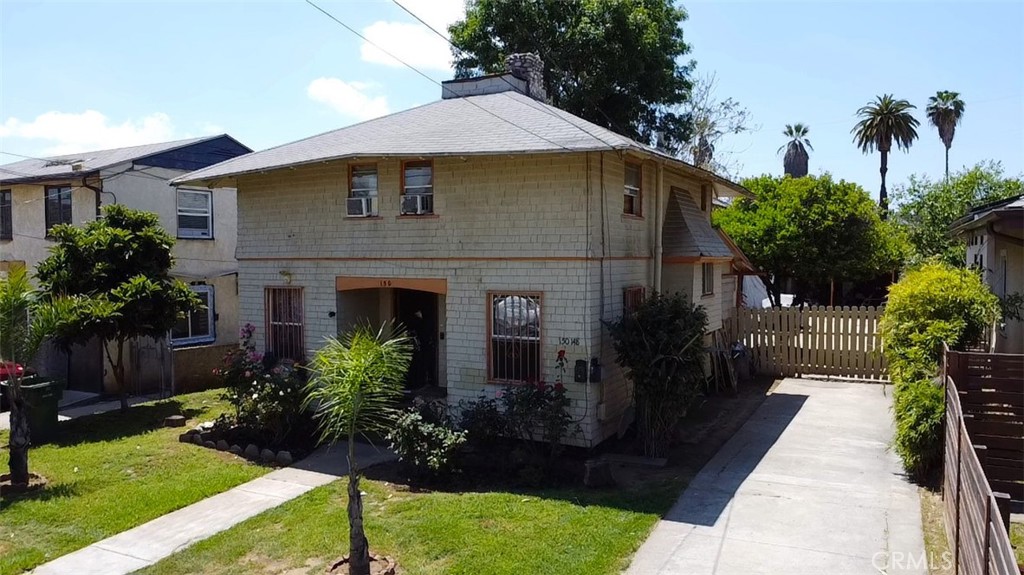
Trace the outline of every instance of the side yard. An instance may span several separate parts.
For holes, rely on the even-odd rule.
[[[186,415],[190,425],[213,419],[230,408],[219,398],[220,390],[181,395],[169,400],[133,406],[127,414],[113,412],[83,417],[61,423],[58,439],[30,450],[30,470],[47,478],[50,482],[43,490],[0,500],[0,575],[13,575],[112,535],[260,476],[269,470],[229,454],[177,442],[177,437],[182,428],[161,428],[164,417],[174,414]],[[0,461],[7,464],[7,431],[0,433]]]

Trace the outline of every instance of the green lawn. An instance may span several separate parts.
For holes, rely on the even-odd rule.
[[[1016,558],[1019,564],[1024,564],[1024,523],[1011,523],[1011,527],[1010,534],[1011,542],[1014,547]]]
[[[30,470],[48,478],[50,483],[43,491],[0,501],[0,575],[17,573],[262,475],[268,470],[227,454],[177,442],[177,436],[184,430],[160,427],[165,416],[181,412],[189,418],[189,425],[212,419],[230,407],[219,399],[219,390],[176,396],[171,400],[133,406],[127,416],[114,412],[81,418],[61,423],[60,439],[30,450]],[[8,432],[0,432],[0,464],[6,469]]]
[[[383,481],[364,481],[366,528],[372,551],[394,556],[407,575],[450,574],[618,574],[658,519],[678,495],[681,484],[677,481],[638,491],[594,491],[479,492],[461,493],[428,492],[414,493]],[[140,572],[148,575],[192,573],[217,574],[323,573],[326,566],[347,551],[347,519],[345,507],[344,479],[315,490],[280,507],[253,518]]]

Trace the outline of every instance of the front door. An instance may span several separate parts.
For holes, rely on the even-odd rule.
[[[438,349],[438,296],[434,293],[416,290],[396,289],[396,318],[407,330],[413,341],[414,350],[410,367],[406,380],[407,388],[413,390],[428,386],[436,386],[438,381],[437,373]]]

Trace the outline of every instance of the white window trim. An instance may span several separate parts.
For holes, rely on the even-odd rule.
[[[181,338],[174,338],[169,336],[172,347],[182,347],[200,345],[212,343],[216,340],[215,307],[215,295],[213,286],[207,285],[196,285],[194,286],[189,286],[194,292],[207,294],[209,304],[205,310],[210,328],[210,333],[206,335]],[[191,331],[191,323],[189,320],[188,325]],[[199,313],[197,312],[189,312],[189,319],[192,313]]]
[[[175,220],[177,231],[177,237],[183,239],[214,239],[213,218],[212,191],[205,190],[187,189],[183,188],[177,190],[175,195],[176,203],[176,216]],[[204,214],[194,209],[184,208],[184,213],[179,204],[180,194],[184,193],[204,194],[207,199],[207,207]],[[207,230],[205,234],[201,231],[189,228],[183,229],[180,225],[180,215],[191,216],[206,216],[208,223]]]
[[[713,296],[715,292],[715,264],[712,262],[701,262],[701,279],[702,283],[701,290],[701,297]],[[706,290],[710,281],[711,288],[708,292]],[[710,267],[710,274],[706,274],[706,270]]]

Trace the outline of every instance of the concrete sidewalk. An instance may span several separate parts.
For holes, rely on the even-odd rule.
[[[696,477],[634,557],[626,575],[742,575],[765,574],[812,575],[926,573],[918,489],[903,477],[899,459],[887,449],[892,436],[891,389],[883,385],[787,379],[769,396],[753,416]]]
[[[153,564],[170,555],[269,509],[276,507],[317,487],[330,483],[348,472],[344,446],[340,444],[333,449],[322,448],[290,467],[278,470],[229,490],[163,516],[37,567],[32,573],[36,575],[124,575]],[[356,459],[363,469],[395,458],[391,452],[358,443]]]

